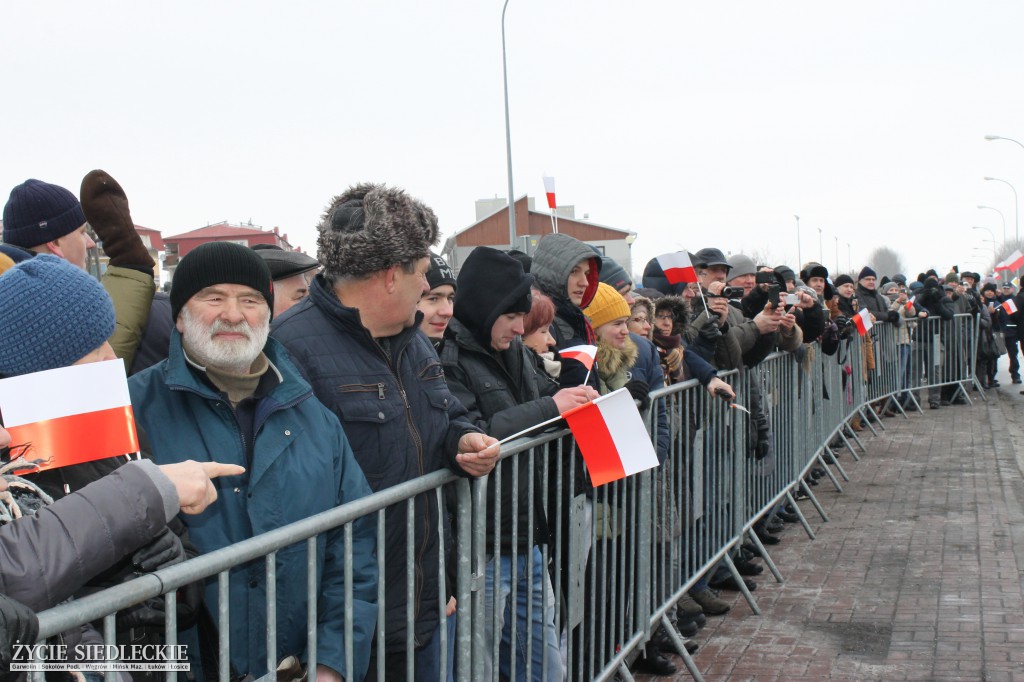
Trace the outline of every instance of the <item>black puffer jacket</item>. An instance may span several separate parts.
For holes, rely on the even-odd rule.
[[[447,330],[441,356],[449,389],[468,410],[468,418],[488,435],[501,439],[559,415],[550,382],[539,382],[531,352],[517,338],[507,351],[499,352],[484,349],[467,327],[453,317]],[[501,461],[501,521],[500,540],[502,553],[511,553],[513,526],[517,529],[517,550],[521,553],[528,549],[527,536],[529,517],[528,488],[530,481],[527,458],[522,456],[518,469],[519,498],[516,518],[512,517],[513,457]],[[537,458],[534,463],[534,544],[544,544],[549,537],[542,501],[542,462]],[[493,555],[495,479],[493,473],[488,485],[487,554]]]
[[[372,490],[376,492],[446,467],[459,474],[466,475],[456,461],[458,442],[464,434],[478,430],[465,419],[466,410],[452,395],[445,382],[441,364],[428,338],[419,330],[420,314],[413,326],[388,339],[389,350],[387,354],[363,326],[357,309],[342,306],[323,276],[315,278],[309,296],[273,322],[272,335],[285,346],[293,360],[313,388],[316,397],[337,415]],[[416,644],[425,644],[438,623],[438,510],[432,494],[416,498],[415,558]],[[386,510],[386,542],[377,552],[384,551],[386,589],[385,646],[389,651],[405,647],[406,563],[406,506],[400,503]]]

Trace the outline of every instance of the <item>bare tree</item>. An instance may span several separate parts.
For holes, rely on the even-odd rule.
[[[869,256],[867,260],[868,264],[875,270],[879,278],[883,276],[891,277],[896,274],[903,273],[903,266],[900,254],[894,250],[886,246],[882,246],[875,249]]]

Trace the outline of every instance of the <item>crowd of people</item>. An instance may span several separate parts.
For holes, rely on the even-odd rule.
[[[1013,286],[969,273],[882,276],[870,268],[834,277],[819,263],[771,267],[711,246],[691,253],[698,281],[672,284],[654,258],[637,283],[618,263],[568,234],[547,234],[532,254],[477,246],[456,271],[432,250],[438,239],[437,219],[429,207],[397,187],[357,184],[330,201],[318,226],[318,256],[219,242],[205,243],[180,258],[169,292],[154,292],[154,262],[135,230],[125,192],[107,172],[92,171],[78,193],[33,179],[14,188],[4,209],[0,265],[0,379],[118,358],[125,364],[141,452],[37,472],[32,443],[14,443],[0,424],[0,657],[7,665],[13,642],[34,642],[38,611],[221,548],[442,469],[470,479],[492,474],[487,487],[487,564],[483,578],[485,675],[554,681],[566,677],[567,618],[559,618],[553,585],[572,571],[555,576],[548,563],[582,561],[588,586],[601,582],[600,560],[570,554],[567,541],[554,557],[554,538],[567,534],[573,499],[590,511],[602,503],[578,454],[565,468],[563,499],[527,492],[553,489],[538,467],[514,466],[515,457],[502,460],[500,440],[546,422],[613,391],[625,388],[656,427],[655,450],[663,462],[672,448],[667,401],[650,399],[661,388],[696,379],[710,397],[736,398],[736,391],[718,373],[756,366],[777,350],[809,363],[836,356],[864,308],[874,323],[898,328],[899,405],[910,405],[913,371],[929,374],[928,402],[933,409],[961,398],[915,352],[917,321],[965,313],[979,319],[978,374],[985,388],[996,386],[996,360],[1008,352],[1012,382],[1020,383],[1016,333],[1020,315],[999,305],[1011,297],[1023,312],[1024,302]],[[450,648],[457,625],[455,579],[439,575],[438,566],[459,562],[452,507],[427,494],[386,510],[381,531],[373,516],[317,536],[315,595],[307,592],[304,542],[277,553],[277,660],[305,660],[308,602],[317,602],[317,681],[376,680],[381,658],[387,678],[438,679],[451,676],[454,656],[441,650],[443,620]],[[257,561],[232,568],[230,579],[230,671],[237,679],[267,675],[265,563]],[[210,579],[177,592],[178,642],[193,644],[198,677],[216,672],[218,584]],[[703,575],[670,613],[675,627],[688,638],[731,606],[719,591],[742,589],[729,570],[719,565]],[[763,460],[773,448],[771,411],[762,387],[750,382],[744,401],[751,411],[744,457]],[[161,598],[118,613],[118,640],[160,643],[165,615]],[[651,674],[674,674],[672,638],[659,630],[634,664]],[[754,530],[763,544],[777,544],[784,525],[798,517],[784,504],[758,520]],[[763,570],[750,546],[732,556],[748,591]],[[84,271],[93,233],[110,261],[100,282]],[[559,351],[595,345],[594,365]],[[96,628],[85,626],[65,640],[100,642]],[[868,334],[861,372],[875,367]],[[346,612],[350,613],[351,660],[345,646]],[[813,468],[806,481],[813,486],[825,471]]]

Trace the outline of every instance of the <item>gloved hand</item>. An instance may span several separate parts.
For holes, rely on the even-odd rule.
[[[640,402],[640,411],[646,411],[650,405],[650,392],[649,385],[644,381],[637,379],[633,379],[624,386],[635,400]]]
[[[102,242],[102,248],[109,258],[109,264],[116,266],[136,266],[150,269],[151,275],[155,263],[135,229],[129,210],[126,194],[117,182],[103,170],[93,170],[83,178],[80,193],[81,205],[86,218]]]
[[[39,627],[36,615],[27,606],[0,594],[0,670],[8,671],[15,651],[14,644],[32,645],[37,641]]]
[[[698,333],[699,338],[703,340],[708,345],[713,347],[722,336],[722,331],[716,321],[707,321],[700,329]]]
[[[169,528],[165,527],[152,541],[135,552],[132,556],[132,564],[139,572],[151,572],[163,567],[170,566],[184,561],[186,557],[184,548],[178,536]]]

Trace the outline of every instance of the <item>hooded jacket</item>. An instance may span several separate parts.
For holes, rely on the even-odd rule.
[[[500,352],[484,348],[474,333],[457,319],[451,318],[441,356],[449,389],[468,411],[467,418],[486,433],[500,439],[559,416],[558,408],[551,397],[557,389],[550,381],[539,381],[532,352],[517,338],[507,350]],[[502,553],[512,553],[513,522],[517,530],[517,552],[522,553],[530,548],[527,542],[529,468],[523,455],[518,467],[519,495],[517,516],[513,517],[513,457],[501,460],[501,524],[500,533]],[[544,544],[549,536],[542,500],[541,460],[535,460],[533,485],[538,494],[534,495],[534,544]],[[493,473],[488,482],[487,553],[492,554],[495,530],[493,520],[495,477]]]
[[[371,494],[337,418],[313,397],[313,391],[276,341],[268,340],[264,351],[279,381],[255,406],[252,429],[254,441],[247,447],[232,405],[185,358],[179,333],[173,330],[168,359],[130,378],[129,387],[138,426],[152,444],[154,462],[168,464],[190,459],[240,464],[248,469],[242,476],[214,480],[219,500],[201,514],[182,516],[194,543],[204,554]],[[266,589],[264,561],[255,561],[231,569],[230,603],[231,623],[231,663],[237,673],[263,675],[266,661]],[[317,536],[318,662],[345,674],[345,575],[344,528],[337,528]],[[377,565],[375,554],[375,519],[371,515],[352,523],[353,669],[360,680],[369,666],[369,651],[376,618]],[[299,543],[277,552],[278,660],[288,655],[304,656],[307,638],[306,543]],[[218,591],[216,580],[208,582],[204,600],[212,613],[217,613]]]
[[[552,332],[559,350],[579,345],[597,345],[593,330],[582,309],[588,306],[595,294],[600,280],[601,260],[590,247],[575,238],[562,234],[551,234],[542,239],[535,254],[531,267],[538,288],[552,299],[556,309],[556,316],[552,326]],[[574,267],[583,260],[589,260],[588,286],[578,307],[568,297],[568,279]],[[589,372],[581,362],[571,359],[562,361],[562,369],[559,379],[561,387],[580,386]],[[597,371],[596,366],[590,374],[588,385],[598,388]]]
[[[446,386],[442,365],[429,339],[418,329],[422,316],[418,313],[414,324],[388,339],[388,354],[363,326],[357,309],[343,306],[322,274],[314,279],[307,297],[272,323],[272,336],[284,344],[296,365],[309,380],[318,399],[339,418],[359,464],[372,490],[379,491],[443,468],[467,477],[456,461],[460,437],[479,430],[465,419],[466,411]],[[438,625],[438,510],[434,495],[422,494],[415,499],[416,519],[414,534],[415,642],[425,644]],[[385,648],[405,647],[406,615],[406,506],[391,505],[385,513],[385,546],[386,586]]]

